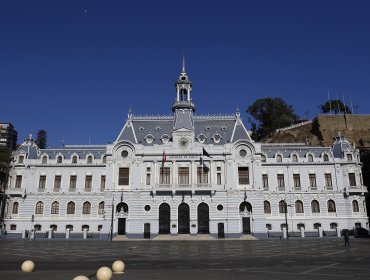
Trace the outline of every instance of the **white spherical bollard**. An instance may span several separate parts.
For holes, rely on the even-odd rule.
[[[112,276],[112,270],[108,267],[102,267],[100,268],[99,268],[96,274],[97,279],[100,280],[110,280]]]
[[[80,276],[76,276],[76,277],[72,279],[75,280],[89,280],[89,278],[85,276],[81,275],[78,275]]]
[[[124,262],[119,260],[115,261],[112,265],[112,267],[113,273],[120,274],[124,272],[125,266]]]
[[[21,270],[24,272],[33,272],[35,265],[33,261],[29,260],[25,261],[24,261],[21,266]]]

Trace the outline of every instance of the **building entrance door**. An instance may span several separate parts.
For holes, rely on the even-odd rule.
[[[243,217],[242,220],[243,230],[243,234],[249,234],[251,233],[250,226],[250,217]]]
[[[144,239],[150,239],[150,225],[149,223],[145,223],[144,226]]]
[[[224,229],[224,223],[218,223],[218,238],[225,238]]]
[[[125,235],[126,231],[125,232],[126,226],[126,218],[118,218],[118,235]]]
[[[159,234],[170,234],[170,206],[166,203],[162,203],[159,208]]]
[[[178,208],[178,234],[189,234],[190,232],[190,212],[189,205],[185,203],[181,203]]]
[[[209,234],[209,208],[207,204],[206,203],[202,203],[198,205],[198,233],[201,234]]]

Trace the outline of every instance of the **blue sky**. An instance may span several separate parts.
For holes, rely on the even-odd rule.
[[[246,126],[250,127],[245,109],[257,99],[267,97],[280,97],[293,107],[298,115],[313,117],[319,113],[318,105],[327,101],[329,91],[332,98],[344,99],[349,106],[351,96],[353,105],[358,106],[357,113],[369,114],[370,93],[370,1],[315,0],[289,1],[264,0],[200,1],[39,1],[4,1],[0,1],[0,121],[13,123],[19,134],[19,142],[31,132],[35,135],[40,128],[48,131],[48,146],[58,147],[63,137],[66,144],[105,144],[115,140],[126,119],[130,105],[135,115],[169,115],[175,96],[174,84],[180,73],[182,56],[185,52],[187,73],[193,84],[192,98],[198,114],[234,113],[239,107]]]

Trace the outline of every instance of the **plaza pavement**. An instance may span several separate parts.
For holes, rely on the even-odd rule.
[[[0,240],[0,279],[32,279],[72,279],[78,275],[91,275],[90,279],[95,279],[94,273],[100,266],[110,266],[116,259],[123,260],[126,264],[126,269],[124,275],[116,275],[111,279],[142,280],[150,279],[175,280],[195,279],[199,280],[264,279],[304,280],[313,278],[329,280],[334,279],[370,279],[370,239],[350,239],[351,247],[344,247],[343,239],[308,239],[272,240],[168,240],[159,241],[155,240],[114,242],[104,241],[42,241]],[[21,264],[26,258],[34,261],[36,265],[35,273],[21,273],[20,268]]]

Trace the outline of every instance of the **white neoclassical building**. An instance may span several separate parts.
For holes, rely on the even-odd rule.
[[[350,229],[357,227],[369,228],[364,197],[367,188],[363,185],[358,151],[341,135],[337,136],[331,147],[314,147],[303,144],[261,144],[253,141],[240,118],[240,114],[217,116],[198,116],[191,98],[192,86],[184,67],[176,84],[176,100],[172,107],[173,115],[161,117],[134,116],[130,111],[126,122],[114,143],[105,145],[66,145],[60,148],[39,149],[32,138],[26,139],[14,154],[15,161],[11,171],[6,192],[8,198],[5,219],[6,229],[9,237],[24,236],[26,231],[33,229],[42,234],[52,232],[57,236],[66,232],[70,235],[84,232],[99,233],[100,238],[121,235],[131,238],[153,238],[160,234],[209,234],[216,237],[239,237],[245,234],[252,234],[261,238],[281,233],[302,231],[307,233],[321,230]]]

